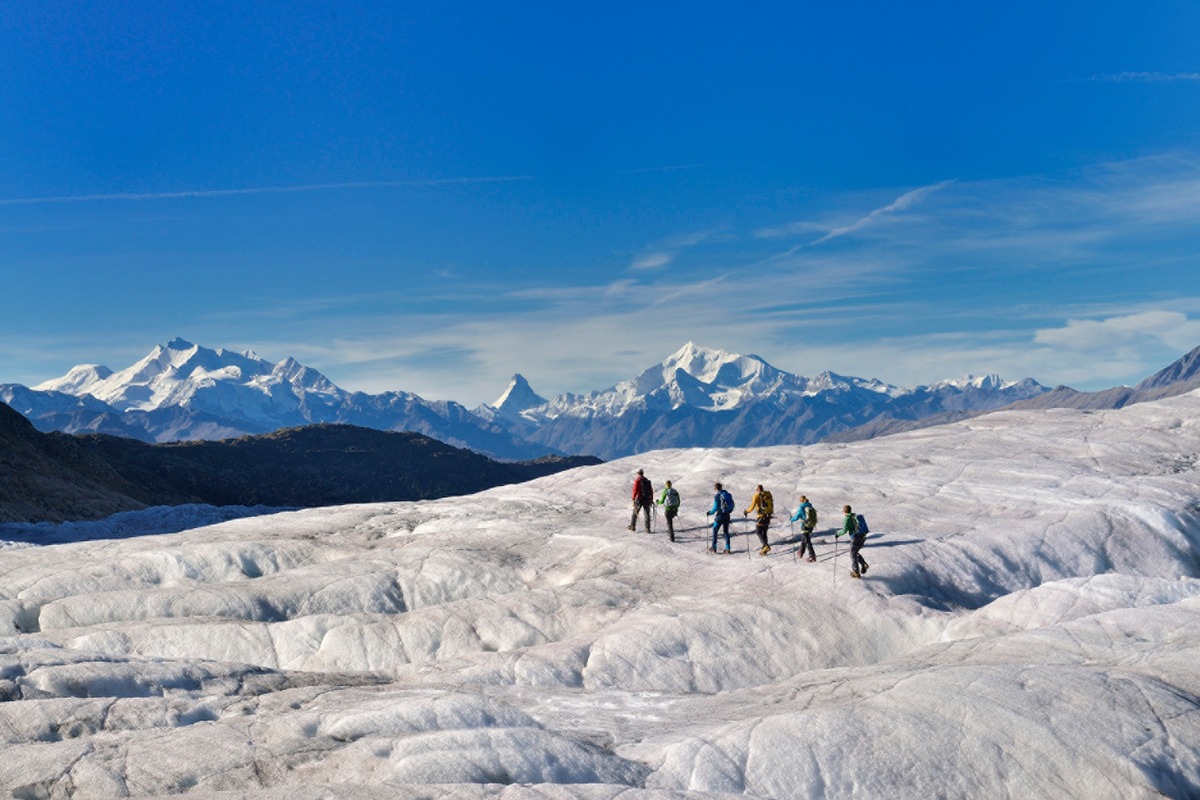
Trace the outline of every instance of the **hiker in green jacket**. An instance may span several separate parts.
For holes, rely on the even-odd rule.
[[[675,534],[673,526],[673,521],[677,515],[680,504],[680,497],[678,491],[672,487],[672,481],[665,481],[665,486],[660,497],[657,502],[664,507],[666,521],[668,529],[669,538],[671,542],[675,542]]]
[[[842,529],[836,536],[847,535],[851,536],[851,577],[859,578],[868,571],[868,565],[860,552],[865,542],[866,532],[862,530],[857,516],[853,513],[850,505],[846,505],[843,509],[845,515]]]

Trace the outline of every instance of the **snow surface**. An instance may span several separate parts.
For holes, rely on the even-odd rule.
[[[232,520],[180,533],[16,547],[0,552],[0,734],[10,756],[0,761],[0,787],[14,797],[377,798],[569,798],[578,800],[748,796],[763,798],[1133,798],[1200,797],[1200,393],[1108,412],[1065,410],[997,413],[955,425],[849,445],[661,451],[461,498],[306,510]],[[820,511],[817,564],[794,560],[786,516],[777,517],[767,558],[747,550],[749,521],[737,520],[734,556],[707,555],[704,523],[713,481],[722,480],[743,508],[757,482],[772,490],[781,513],[803,491]],[[639,466],[658,484],[669,478],[684,496],[677,540],[627,531],[629,486]],[[830,535],[847,501],[870,519],[869,572],[860,582],[848,576],[846,548]]]

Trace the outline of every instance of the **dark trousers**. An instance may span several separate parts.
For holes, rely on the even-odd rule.
[[[671,541],[674,541],[674,534],[673,521],[678,513],[678,508],[665,508],[665,518],[668,530],[669,537]]]
[[[630,527],[631,530],[636,530],[637,520],[640,511],[644,515],[645,530],[648,534],[651,530],[651,506],[648,504],[644,505],[638,501],[633,501],[633,512]]]
[[[769,517],[758,517],[756,523],[756,527],[755,532],[762,546],[768,546],[768,541],[767,532],[770,524],[771,518]]]
[[[852,537],[850,550],[852,571],[856,572],[860,572],[869,566],[862,556],[860,552],[865,542],[865,535],[858,534]]]
[[[811,535],[813,530],[812,526],[804,525],[801,532],[801,546],[799,552],[799,557],[804,557],[806,549],[811,557],[815,558],[815,551],[811,539]]]
[[[718,535],[718,529],[722,527],[724,532],[725,550],[731,550],[730,529],[730,515],[726,513],[717,513],[712,524],[712,532],[711,549],[716,550]]]

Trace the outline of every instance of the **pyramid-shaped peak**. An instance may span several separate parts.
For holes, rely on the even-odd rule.
[[[520,373],[514,374],[507,388],[502,394],[492,405],[496,409],[504,412],[515,413],[546,404],[547,400],[536,393],[524,377]]]

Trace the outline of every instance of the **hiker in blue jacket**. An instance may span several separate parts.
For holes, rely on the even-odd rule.
[[[717,553],[717,545],[718,529],[723,527],[725,544],[724,553],[731,554],[730,525],[732,513],[736,505],[730,493],[722,488],[722,484],[718,482],[714,484],[715,493],[712,507],[706,514],[713,517],[711,544],[707,552]]]

